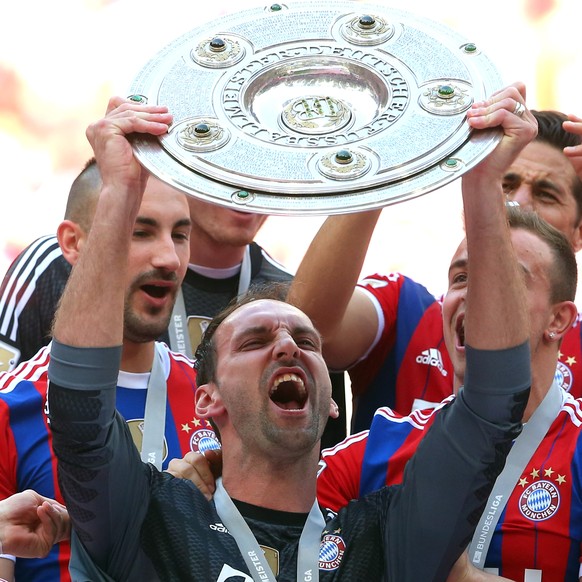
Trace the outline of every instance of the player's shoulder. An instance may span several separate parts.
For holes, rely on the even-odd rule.
[[[436,300],[433,294],[429,292],[426,286],[404,274],[400,272],[391,272],[386,274],[375,273],[364,277],[358,283],[359,286],[372,291],[379,291],[385,289],[391,290],[398,289],[403,289],[417,293],[425,294]]]
[[[293,273],[282,264],[275,259],[262,247],[255,242],[251,243],[251,261],[254,257],[258,257],[260,261],[260,268],[256,274],[266,281],[272,280],[277,281],[290,281],[293,277]]]
[[[2,282],[2,294],[0,301],[6,303],[14,293],[21,294],[24,285],[35,287],[42,278],[55,277],[67,280],[70,270],[70,266],[64,257],[56,237],[52,235],[47,235],[36,240],[27,247],[18,255],[9,268]]]
[[[161,356],[167,368],[167,372],[171,373],[173,369],[178,368],[183,372],[195,378],[196,377],[195,360],[180,352],[174,351],[164,342],[158,341],[156,343],[156,348]]]
[[[340,442],[333,446],[322,450],[321,457],[323,459],[337,455],[338,453],[347,451],[352,449],[365,447],[368,436],[369,430],[365,430],[348,436]]]
[[[582,430],[582,398],[576,398],[563,390],[562,399],[561,412],[566,414],[572,426],[579,431]]]
[[[374,415],[372,429],[375,423],[392,423],[396,425],[403,424],[409,425],[420,430],[425,430],[433,421],[436,414],[445,407],[454,401],[456,396],[452,395],[442,400],[438,405],[430,408],[420,409],[413,410],[409,415],[403,415],[395,411],[389,407],[381,407],[377,409]]]
[[[35,267],[41,264],[49,264],[54,260],[63,255],[62,254],[56,235],[46,235],[38,238],[23,249],[13,261],[10,271],[21,270],[28,268]]]
[[[42,382],[46,384],[48,371],[48,366],[50,359],[50,345],[43,347],[30,359],[19,364],[12,370],[8,372],[0,372],[0,395],[6,395],[15,393],[21,383],[26,382],[40,383]]]

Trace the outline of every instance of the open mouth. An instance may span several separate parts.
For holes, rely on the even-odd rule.
[[[302,410],[307,400],[307,392],[303,380],[295,374],[291,373],[287,373],[280,376],[275,379],[273,386],[270,392],[270,397],[274,404],[284,410]]]
[[[465,346],[465,336],[464,317],[464,313],[458,317],[456,324],[456,333],[458,340],[458,344],[461,348]]]
[[[152,297],[157,299],[161,299],[167,296],[170,292],[170,287],[150,284],[144,285],[141,288],[144,292]]]

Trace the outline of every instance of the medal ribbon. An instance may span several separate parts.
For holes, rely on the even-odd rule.
[[[163,368],[161,349],[159,345],[155,342],[155,350],[151,373],[148,381],[144,419],[141,455],[142,462],[153,464],[158,470],[162,470],[164,440],[167,397],[167,384]]]
[[[234,539],[255,582],[276,582],[276,579],[253,533],[224,488],[221,477],[216,481],[216,490],[214,496],[215,507],[222,522]],[[322,530],[325,526],[325,521],[316,500],[311,508],[299,541],[297,572],[297,582],[319,582],[319,554]]]
[[[548,392],[528,422],[524,424],[522,432],[517,438],[507,458],[505,466],[497,479],[487,502],[486,509],[480,519],[469,548],[469,556],[473,566],[483,570],[488,550],[495,528],[508,500],[526,465],[533,455],[560,411],[562,403],[562,388],[554,381]],[[495,512],[490,511],[494,508]]]
[[[170,345],[172,350],[193,359],[193,354],[188,327],[188,320],[183,293],[181,287],[177,293],[168,329]],[[244,294],[250,286],[252,265],[251,264],[250,245],[246,245],[245,251],[241,265],[237,292],[237,296]]]

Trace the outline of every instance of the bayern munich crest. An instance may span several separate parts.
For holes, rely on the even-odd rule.
[[[558,510],[560,503],[560,494],[558,489],[554,483],[546,480],[541,480],[533,483],[525,489],[520,498],[519,505],[522,514],[528,519],[534,521],[543,521],[553,516]]]
[[[345,542],[340,536],[328,534],[322,538],[319,555],[319,568],[322,570],[334,570],[338,568],[346,549]]]
[[[201,429],[194,432],[191,437],[190,444],[191,450],[203,454],[209,450],[214,450],[222,448],[213,430],[209,429]]]
[[[556,370],[554,380],[561,388],[568,392],[569,392],[572,386],[573,380],[572,372],[568,366],[562,362],[558,361]]]

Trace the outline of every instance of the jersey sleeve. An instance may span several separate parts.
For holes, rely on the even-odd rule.
[[[0,398],[0,451],[3,451],[0,455],[0,499],[4,499],[17,492],[16,475],[17,452],[13,434],[10,425],[10,410],[7,403]]]
[[[10,370],[20,361],[28,360],[43,346],[50,342],[50,332],[56,308],[70,272],[70,266],[64,258],[55,236],[47,236],[39,239],[26,248],[14,261],[5,276],[0,287],[0,370]]]
[[[335,512],[352,500],[359,498],[360,484],[360,478],[367,439],[367,431],[350,436],[336,446],[322,451],[317,482],[317,495],[320,505]]]
[[[423,286],[399,273],[391,273],[387,275],[375,275],[365,278],[359,283],[359,287],[369,294],[378,311],[379,323],[378,333],[374,342],[369,351],[350,370],[350,376],[352,380],[352,390],[356,396],[363,394],[385,361],[388,355],[394,348],[397,341],[403,346],[407,345],[428,307],[436,302],[434,296]]]
[[[141,462],[125,422],[115,409],[116,388],[121,348],[72,348],[53,341],[49,374],[49,415],[53,437],[53,447],[58,460],[60,486],[78,538],[93,561],[115,580],[135,580],[135,565],[139,563],[140,551],[140,530],[149,504],[149,468]]]

